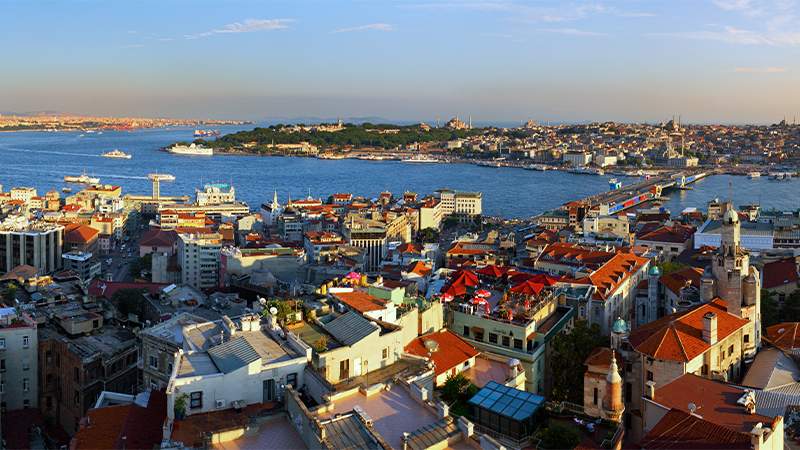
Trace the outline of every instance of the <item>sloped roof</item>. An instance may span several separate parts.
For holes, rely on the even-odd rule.
[[[425,341],[435,341],[438,345],[438,350],[431,354],[431,358],[435,364],[435,374],[439,375],[459,366],[468,360],[480,354],[478,350],[451,331],[442,329],[442,331],[430,333],[419,337],[411,341],[405,348],[405,352],[423,357],[428,357],[428,350],[425,345]]]
[[[66,243],[77,244],[84,244],[90,242],[99,235],[99,231],[91,226],[72,223],[65,228],[65,232],[64,239]]]
[[[765,338],[777,347],[786,350],[800,348],[800,322],[784,322],[768,327]]]
[[[776,261],[764,264],[763,271],[763,289],[769,289],[791,284],[798,284],[798,269],[797,265],[793,259],[783,259],[785,260]]]
[[[627,279],[650,260],[647,258],[641,257],[631,253],[617,253],[601,267],[588,276],[589,280],[597,289],[594,295],[596,298],[604,300],[615,291],[620,284]]]
[[[785,354],[781,350],[774,348],[766,348],[759,352],[747,372],[741,384],[745,386],[766,390],[773,390],[800,382],[800,370],[794,360]]]
[[[751,449],[750,434],[738,432],[718,424],[705,420],[699,416],[675,409],[671,409],[650,431],[640,443],[642,448],[655,449]]]
[[[354,291],[352,292],[338,292],[333,294],[337,299],[351,308],[362,313],[382,310],[386,308],[387,301],[373,296],[363,291]]]
[[[637,240],[671,243],[684,243],[690,239],[691,239],[695,232],[695,228],[693,227],[677,223],[671,226],[663,226],[659,227],[654,230],[647,231],[637,236]]]
[[[122,289],[138,289],[145,290],[152,295],[156,295],[167,285],[158,283],[117,282],[107,281],[95,278],[90,284],[88,291],[89,295],[95,297],[102,297],[108,299],[112,297],[115,292]]]
[[[246,366],[260,358],[259,354],[249,343],[244,337],[235,337],[232,339],[208,350],[208,353],[215,365],[224,373],[230,373],[242,367]]]
[[[369,336],[380,328],[378,325],[370,321],[357,313],[350,311],[334,319],[323,326],[337,341],[341,342],[345,345],[350,346]]]
[[[661,387],[656,386],[655,397],[655,402],[667,408],[674,408],[688,413],[688,404],[693,403],[697,406],[697,411],[705,420],[737,432],[748,433],[759,422],[767,425],[772,423],[773,418],[757,414],[748,414],[744,406],[736,403],[745,394],[744,389],[727,383],[710,380],[693,374],[688,373]]]
[[[150,247],[168,247],[173,245],[177,242],[178,236],[174,230],[163,230],[159,228],[155,228],[148,231],[143,235],[139,242],[139,246]]]
[[[159,445],[163,437],[163,426],[167,413],[167,401],[164,391],[152,391],[146,408],[135,404],[118,405],[95,409],[90,409],[87,413],[87,423],[79,429],[73,438],[71,448],[76,449],[122,449],[126,448],[135,449],[150,449]]]
[[[634,330],[629,337],[630,344],[639,352],[660,360],[687,362],[708,350],[711,346],[702,338],[703,324],[703,316],[710,311],[717,315],[717,331],[718,341],[722,341],[728,336],[746,325],[748,321],[727,312],[725,304],[721,299],[717,298],[708,303],[700,305],[687,311],[673,314],[644,325]]]
[[[539,295],[545,286],[543,283],[539,283],[529,279],[510,288],[510,292],[530,296],[535,295]]]
[[[704,270],[696,267],[690,267],[684,269],[669,273],[661,276],[659,280],[664,286],[676,295],[680,295],[680,290],[689,285],[700,288],[700,283]]]

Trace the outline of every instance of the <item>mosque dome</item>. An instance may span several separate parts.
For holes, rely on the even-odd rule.
[[[615,333],[621,334],[629,332],[628,331],[628,327],[626,321],[620,317],[618,317],[616,321],[613,323],[612,327],[612,331]]]

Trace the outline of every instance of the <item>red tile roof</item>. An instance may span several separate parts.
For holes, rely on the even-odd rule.
[[[75,244],[86,244],[97,238],[99,231],[87,225],[77,224],[72,224],[66,225],[64,239],[66,243]]]
[[[656,386],[654,401],[659,404],[669,409],[676,409],[687,413],[689,403],[694,403],[697,408],[697,413],[711,423],[722,426],[733,431],[747,433],[759,422],[767,426],[773,422],[773,418],[757,414],[749,414],[743,405],[738,405],[737,402],[745,393],[743,389],[726,383],[711,380],[692,374],[688,373],[661,387]]]
[[[617,253],[609,260],[598,269],[592,273],[584,280],[598,288],[594,294],[594,299],[604,300],[613,295],[617,288],[634,273],[641,269],[644,265],[648,263],[649,259],[630,253]]]
[[[432,353],[431,358],[435,364],[434,374],[439,375],[461,365],[466,361],[477,356],[480,352],[453,332],[444,329],[441,331],[432,333],[418,337],[409,343],[405,348],[405,352],[415,355],[424,357],[428,357],[428,350],[425,346],[425,341],[431,340],[438,343],[438,351]]]
[[[159,228],[154,228],[145,233],[140,240],[139,245],[141,247],[171,247],[177,242],[178,236],[174,230],[163,230]]]
[[[548,262],[564,265],[595,268],[599,267],[614,257],[615,253],[590,249],[582,247],[577,244],[556,242],[548,245],[543,249],[539,259]]]
[[[74,436],[70,446],[72,450],[87,449],[149,449],[159,444],[163,437],[163,424],[167,414],[167,401],[164,391],[152,391],[146,408],[134,404],[118,405],[89,410],[85,422]]]
[[[412,273],[416,274],[420,276],[425,276],[431,273],[432,269],[421,261],[416,261],[410,264],[409,264],[406,270],[407,273]]]
[[[359,312],[364,313],[374,311],[382,310],[386,308],[387,301],[375,297],[363,291],[354,291],[352,292],[338,292],[333,294],[337,299],[351,308]]]
[[[779,287],[790,284],[798,284],[798,268],[796,262],[792,259],[783,259],[783,260],[766,263],[763,268],[763,289],[769,289]]]
[[[650,449],[721,449],[751,449],[750,434],[735,431],[686,412],[675,409],[671,409],[650,431],[641,442],[640,447]]]
[[[107,281],[99,279],[94,279],[90,284],[88,291],[89,295],[95,297],[100,297],[110,299],[116,291],[123,289],[140,289],[148,291],[151,295],[155,295],[159,293],[163,287],[167,286],[166,284],[152,283],[115,282]]]
[[[532,280],[527,280],[510,288],[509,291],[516,294],[526,295],[528,296],[539,295],[546,285]]]
[[[699,268],[691,267],[667,274],[661,276],[659,280],[664,286],[676,295],[680,295],[681,289],[690,285],[700,289],[700,283],[704,270]]]
[[[800,322],[784,322],[768,327],[767,329],[765,339],[777,347],[784,350],[790,350],[800,348]]]
[[[499,267],[495,265],[488,265],[476,271],[478,274],[495,278],[499,278],[505,275],[508,271],[508,267]]]
[[[676,223],[671,226],[662,226],[651,231],[647,231],[637,236],[638,240],[672,243],[684,243],[691,239],[695,232],[695,228],[691,226]]]
[[[708,303],[696,307],[687,311],[666,316],[635,329],[629,337],[630,344],[639,352],[657,359],[684,362],[690,361],[710,348],[709,344],[702,339],[703,325],[703,316],[710,311],[717,315],[717,328],[718,342],[723,340],[728,336],[746,325],[748,321],[727,312],[724,301],[718,298]]]

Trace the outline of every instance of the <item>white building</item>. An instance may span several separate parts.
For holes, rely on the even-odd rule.
[[[304,384],[304,369],[311,359],[312,350],[290,332],[284,339],[273,337],[273,333],[281,332],[278,328],[262,327],[259,315],[242,316],[238,325],[225,316],[220,323],[195,324],[195,332],[186,329],[186,346],[190,350],[180,350],[175,357],[172,372],[167,389],[168,403],[168,420],[174,420],[175,404],[184,403],[186,415],[190,415],[246,406],[252,404],[282,400],[285,387],[290,385],[297,390]]]
[[[43,274],[51,273],[61,268],[62,264],[61,257],[63,249],[64,231],[64,226],[41,222],[30,223],[26,220],[6,223],[0,228],[0,273],[5,273],[17,266],[26,264],[35,267]]]
[[[197,289],[204,289],[214,287],[219,284],[220,251],[222,246],[222,236],[216,232],[208,234],[180,234],[178,244],[178,254],[181,271],[181,282]]]
[[[751,251],[759,251],[770,250],[774,248],[774,229],[773,225],[769,223],[751,222],[740,222],[740,231],[741,247]],[[720,247],[722,244],[722,231],[723,225],[721,220],[707,220],[697,231],[694,235],[694,249],[699,249],[705,246]]]
[[[592,160],[592,154],[587,152],[565,152],[562,158],[563,162],[567,163],[575,167],[580,167],[588,165]]]
[[[232,185],[224,183],[216,183],[212,184],[206,184],[203,190],[196,190],[196,203],[200,206],[215,205],[235,203],[235,190]]]
[[[24,313],[19,313],[13,308],[0,308],[0,397],[3,412],[25,408],[36,408],[38,404],[38,350],[37,327],[36,322]]]
[[[444,216],[455,215],[470,217],[480,216],[482,213],[482,194],[479,192],[471,192],[455,191],[447,189],[441,189],[436,192],[441,204],[441,211]]]
[[[32,198],[37,196],[37,190],[32,187],[13,187],[10,191],[11,200],[21,200],[27,204]]]

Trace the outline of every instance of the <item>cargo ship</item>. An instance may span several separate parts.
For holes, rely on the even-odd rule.
[[[189,145],[181,144],[176,144],[172,146],[167,148],[166,151],[173,154],[183,155],[198,156],[213,156],[213,150],[214,149],[200,145],[193,143]]]
[[[126,153],[118,149],[114,149],[114,150],[107,152],[103,153],[101,156],[108,158],[125,159],[131,159],[132,155]]]

